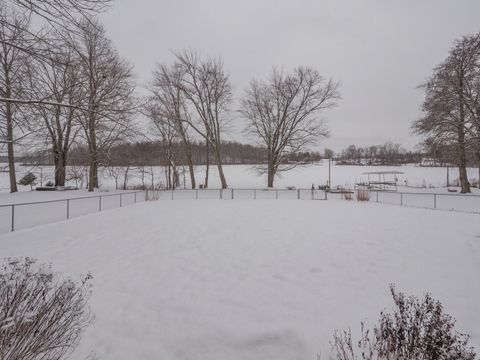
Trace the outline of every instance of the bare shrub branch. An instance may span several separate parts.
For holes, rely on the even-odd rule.
[[[75,348],[80,339],[82,329],[90,323],[92,318],[86,306],[90,295],[89,276],[84,277],[79,284],[69,279],[64,279],[53,273],[50,266],[34,266],[35,261],[27,257],[25,260],[11,259],[0,269],[0,359],[5,360],[15,359],[30,360],[44,359],[55,360],[65,359]]]

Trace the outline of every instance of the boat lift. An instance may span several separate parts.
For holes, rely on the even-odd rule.
[[[373,171],[369,172],[362,173],[362,175],[368,175],[368,181],[359,183],[355,185],[369,189],[376,190],[380,190],[384,191],[389,190],[389,187],[395,187],[395,191],[397,191],[397,181],[398,183],[397,175],[404,174],[404,172],[398,171]],[[375,177],[378,176],[378,180],[372,180],[371,177]],[[389,178],[390,175],[393,175],[393,179]]]

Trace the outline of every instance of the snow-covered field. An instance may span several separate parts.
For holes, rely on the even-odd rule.
[[[389,171],[393,170],[405,172],[397,176],[399,184],[418,187],[433,187],[437,188],[446,186],[446,168],[434,167],[419,167],[411,164],[404,166],[395,167],[367,166],[346,166],[334,165],[331,169],[332,185],[337,186],[353,187],[355,183],[367,180],[367,176],[362,173],[373,171]],[[280,174],[275,183],[275,187],[282,188],[289,186],[294,186],[298,188],[309,188],[313,185],[322,185],[327,183],[328,177],[328,162],[323,162],[303,167],[298,167],[291,171]],[[258,175],[254,166],[246,165],[224,165],[224,171],[230,188],[260,188],[266,186],[266,177]],[[44,183],[53,179],[53,166],[38,168],[17,166],[19,180],[26,172],[31,171],[35,173],[39,183],[42,176]],[[115,180],[105,168],[100,175],[101,190],[105,191],[115,189]],[[140,169],[130,168],[128,176],[128,186],[142,185]],[[209,180],[209,188],[220,188],[220,183],[216,167],[212,165]],[[165,183],[162,167],[155,167],[152,169],[154,174],[153,181],[155,185]],[[8,191],[8,173],[4,172],[0,174],[0,194]],[[197,166],[195,171],[197,182],[202,182],[204,177],[204,166]],[[478,168],[469,168],[468,173],[470,180],[478,179]],[[450,183],[458,179],[458,169],[450,168]],[[180,180],[183,187],[185,178],[185,186],[189,188],[188,171],[185,177],[181,176]],[[145,185],[150,186],[152,181],[150,174],[145,174]],[[80,182],[71,181],[67,184],[80,186]],[[21,187],[21,190],[29,190],[29,187]],[[119,183],[123,184],[123,178],[119,178]]]
[[[362,174],[369,171],[384,171],[395,170],[405,172],[398,175],[399,191],[421,193],[420,195],[392,193],[371,193],[371,201],[400,205],[458,211],[480,213],[480,196],[454,196],[446,190],[446,168],[431,168],[409,165],[398,167],[332,166],[332,184],[353,188],[355,183],[367,180],[367,176]],[[245,165],[226,165],[225,171],[229,185],[232,189],[224,190],[223,199],[250,199],[308,199],[312,197],[309,190],[303,191],[299,194],[295,191],[285,191],[287,187],[310,189],[312,185],[325,184],[328,178],[328,163],[321,163],[299,168],[282,174],[275,183],[276,191],[249,190],[254,188],[265,189],[265,176],[259,176],[254,167]],[[0,185],[4,188],[0,193],[0,234],[10,231],[12,226],[12,209],[2,205],[55,200],[88,196],[95,197],[91,199],[72,200],[68,205],[70,217],[97,212],[100,206],[103,210],[119,207],[120,197],[109,195],[121,193],[115,190],[115,180],[105,168],[101,173],[100,190],[92,194],[84,190],[57,192],[42,192],[30,191],[30,187],[20,187],[20,193],[10,194],[8,190],[8,173],[0,173]],[[15,228],[20,229],[65,219],[67,215],[67,201],[16,207],[14,212]],[[212,166],[210,177],[210,187],[208,191],[179,191],[174,194],[168,193],[155,193],[155,198],[166,199],[218,199],[222,197],[218,189],[220,185],[216,167]],[[34,168],[18,166],[18,178],[30,170],[36,172],[38,178],[42,177],[44,183],[52,178],[53,167]],[[133,186],[142,184],[140,169],[130,168],[128,174],[128,185]],[[157,167],[149,170],[154,173],[153,181],[155,185],[161,184],[163,177],[163,168]],[[134,194],[124,195],[122,201],[124,205],[135,202]],[[198,166],[196,170],[197,182],[203,179],[204,167]],[[454,182],[458,178],[457,169],[450,169],[450,181]],[[313,197],[318,200],[325,197],[323,192],[316,191]],[[478,169],[471,168],[468,172],[472,181]],[[144,179],[145,185],[151,186],[152,178],[146,175]],[[143,194],[137,194],[136,201],[143,201]],[[188,173],[181,180],[186,179],[185,184],[188,188]],[[473,194],[480,195],[479,189],[472,189]],[[339,198],[339,195],[330,194],[328,198]],[[80,185],[71,181],[70,185]],[[445,194],[436,196],[430,193]],[[102,200],[97,199],[102,194]]]
[[[360,321],[375,322],[381,310],[392,306],[387,289],[390,282],[409,294],[421,295],[428,290],[445,305],[445,310],[456,317],[458,330],[471,334],[471,344],[480,350],[480,229],[477,215],[343,201],[192,201],[149,202],[0,236],[0,256],[35,256],[42,262],[52,262],[57,270],[78,278],[90,270],[95,278],[91,306],[97,320],[87,330],[73,360],[82,360],[93,350],[101,360],[162,359],[218,360],[257,359],[314,359],[321,352],[321,359],[329,359],[329,342],[334,329],[357,328]]]

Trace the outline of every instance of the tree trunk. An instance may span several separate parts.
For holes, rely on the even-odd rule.
[[[275,165],[274,156],[272,153],[271,149],[268,150],[267,170],[267,185],[269,188],[273,188],[274,183],[275,169]]]
[[[7,101],[6,106],[7,138],[8,165],[9,167],[10,188],[10,192],[13,193],[18,191],[17,186],[15,169],[14,154],[14,147],[13,126],[13,122],[11,110],[11,104]]]
[[[185,156],[189,169],[191,185],[191,188],[194,189],[196,188],[196,184],[194,171],[192,155],[191,145],[189,140],[183,129],[183,127],[180,127],[180,131],[185,151]]]
[[[12,112],[11,103],[7,101],[5,104],[6,108],[6,113],[7,141],[8,164],[9,170],[10,188],[10,192],[13,193],[18,191],[17,186],[15,169],[14,154],[14,146],[13,123],[13,116]],[[9,78],[7,75],[5,78],[6,88],[5,96],[10,99],[11,94]]]
[[[273,165],[270,161],[268,164],[267,175],[267,185],[269,188],[273,188],[274,182],[274,176]]]
[[[458,143],[457,146],[458,156],[459,178],[461,186],[461,193],[469,193],[471,192],[466,169],[467,162],[466,157],[465,132],[464,125],[465,127],[465,107],[463,93],[463,81],[461,81],[459,86],[462,91],[460,92],[459,115],[458,137],[457,139]]]
[[[98,158],[95,127],[96,129],[95,116],[92,110],[89,114],[89,172],[88,191],[91,192],[96,188],[98,188]],[[92,109],[92,106],[89,107]]]
[[[61,136],[58,142],[54,142],[53,149],[54,162],[55,182],[55,186],[65,186],[66,176],[66,157],[67,159],[66,151],[62,147],[62,141]]]
[[[123,190],[127,190],[128,178],[128,174],[130,165],[128,165],[125,171],[124,176],[123,186]]]
[[[208,188],[209,172],[210,158],[209,149],[209,145],[207,141],[206,143],[206,167],[204,184],[204,188]]]
[[[62,152],[54,151],[55,161],[55,186],[65,186],[66,174],[66,157],[64,153]]]
[[[226,189],[228,187],[225,176],[223,170],[221,156],[221,152],[220,145],[217,143],[215,147],[215,153],[216,159],[219,175],[221,182],[222,189]]]

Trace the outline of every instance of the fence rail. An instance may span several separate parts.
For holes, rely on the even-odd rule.
[[[148,190],[146,194],[146,200],[197,200],[210,199],[231,200],[235,199],[266,200],[281,200],[285,199],[310,200],[321,200],[355,198],[355,196],[347,196],[348,191],[342,192],[328,192],[323,190],[313,189],[232,189],[186,189],[164,190]],[[480,195],[468,194],[428,193],[368,190],[357,189],[355,194],[358,199],[358,191],[367,191],[371,202],[385,203],[402,206],[436,209],[480,214]]]
[[[357,189],[357,198],[359,191],[367,191],[369,194],[370,201],[402,206],[435,209],[480,214],[480,195],[472,194],[459,194],[437,193],[402,192],[389,191],[367,190]]]
[[[309,189],[263,189],[230,188],[226,189],[186,189],[164,190],[146,190],[146,200],[204,200],[208,199],[231,200],[237,199],[262,200],[281,200],[285,199],[308,200],[327,200],[329,196],[325,190]]]
[[[48,223],[65,220],[87,214],[130,205],[145,200],[145,191],[135,191],[133,192],[127,192],[89,196],[30,202],[25,202],[0,205],[0,233],[4,233]]]

